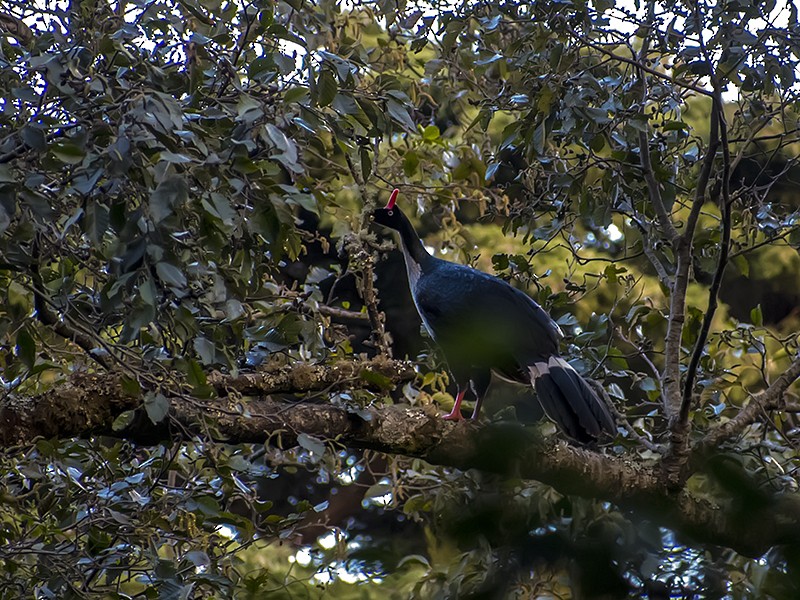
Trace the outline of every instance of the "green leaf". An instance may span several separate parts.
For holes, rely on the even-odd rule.
[[[387,102],[387,109],[389,114],[393,119],[404,127],[407,131],[416,131],[416,126],[410,116],[407,108],[402,104],[393,99],[389,99]]]
[[[141,387],[137,380],[135,379],[124,376],[122,376],[120,382],[121,387],[124,393],[130,396],[135,397],[140,395],[141,391]]]
[[[367,369],[362,369],[359,375],[361,379],[368,383],[381,389],[382,390],[391,390],[394,386],[390,379],[381,373]]]
[[[297,437],[297,444],[309,452],[310,452],[315,460],[320,460],[324,454],[326,446],[323,440],[317,438],[301,432]]]
[[[435,125],[430,125],[424,128],[423,134],[423,138],[427,141],[434,141],[440,138],[440,132],[439,128]]]
[[[16,353],[21,362],[29,369],[32,369],[35,363],[36,357],[36,342],[28,331],[24,328],[17,333],[16,340]]]
[[[740,255],[735,256],[732,260],[733,263],[742,275],[749,278],[750,272],[750,264],[748,260],[745,256],[740,254]]]
[[[323,107],[329,105],[334,99],[338,91],[338,86],[334,74],[328,69],[322,69],[318,77],[316,84],[316,102],[318,106]]]
[[[68,141],[62,141],[50,146],[50,151],[57,159],[63,163],[73,165],[82,162],[85,155],[84,151],[72,142]]]
[[[144,405],[145,410],[152,423],[156,424],[162,421],[168,413],[170,408],[170,402],[164,395],[160,393],[149,393],[145,396]]]
[[[302,101],[308,97],[308,89],[301,87],[296,87],[290,88],[284,93],[283,101],[287,104],[296,103]]]
[[[361,167],[363,180],[366,181],[368,180],[371,173],[372,167],[372,162],[369,150],[365,147],[362,146],[359,151],[360,157]]]
[[[406,152],[403,158],[403,171],[406,176],[411,177],[417,173],[418,166],[420,161],[419,156],[416,152],[409,150],[411,151]]]
[[[663,131],[672,131],[685,130],[689,128],[689,126],[685,122],[681,121],[667,121],[663,123],[662,128]]]
[[[181,270],[172,264],[164,262],[159,262],[156,266],[156,270],[159,277],[165,284],[178,288],[184,288],[187,284],[187,279]]]
[[[136,410],[129,410],[124,412],[117,416],[112,425],[112,430],[116,432],[122,431],[130,426],[134,422],[136,414]]]
[[[750,311],[750,316],[752,324],[759,327],[763,326],[763,316],[762,309],[760,304],[759,304]]]
[[[83,222],[85,231],[89,238],[94,244],[99,245],[108,229],[110,222],[110,212],[108,208],[96,200],[89,200],[86,205],[86,216]]]
[[[40,152],[45,150],[47,146],[46,138],[44,130],[40,127],[34,125],[28,124],[19,131],[20,135],[25,144],[34,150],[40,151]]]
[[[157,223],[170,216],[173,212],[173,208],[184,203],[188,200],[188,189],[186,183],[182,177],[173,175],[164,179],[157,187],[150,197],[149,202],[150,213],[156,223]]]
[[[204,365],[212,365],[215,361],[215,344],[203,336],[199,336],[194,339],[193,344],[194,348]]]

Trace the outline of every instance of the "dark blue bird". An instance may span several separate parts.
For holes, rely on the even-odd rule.
[[[477,418],[493,372],[505,379],[533,386],[544,411],[567,435],[581,442],[596,440],[605,434],[613,436],[617,429],[608,409],[582,377],[559,354],[560,329],[546,312],[531,298],[502,280],[472,268],[436,258],[427,252],[409,220],[395,204],[399,190],[394,190],[386,207],[375,211],[374,222],[399,232],[412,297],[426,330],[442,350],[458,389],[454,407],[444,419],[461,420],[461,403],[470,384],[477,400],[472,418]]]

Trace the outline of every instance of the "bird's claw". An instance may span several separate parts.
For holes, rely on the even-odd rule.
[[[460,410],[457,411],[456,410],[452,411],[443,417],[444,420],[453,421],[459,421],[464,420],[464,418]]]

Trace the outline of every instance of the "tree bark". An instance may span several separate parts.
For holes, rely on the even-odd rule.
[[[0,402],[0,445],[4,448],[29,443],[40,436],[60,438],[98,434],[114,435],[151,444],[159,436],[175,438],[198,436],[230,443],[267,443],[288,447],[297,445],[300,433],[324,440],[330,447],[345,446],[421,458],[431,463],[463,469],[473,468],[543,482],[563,493],[608,500],[638,516],[675,529],[699,541],[722,545],[747,555],[758,556],[774,545],[800,541],[800,494],[765,495],[763,503],[743,507],[733,498],[698,496],[684,488],[674,492],[656,461],[649,462],[636,455],[612,456],[539,436],[535,430],[516,423],[481,424],[443,421],[434,407],[411,408],[399,405],[379,407],[336,406],[329,403],[294,402],[267,398],[244,400],[239,395],[209,400],[175,397],[170,399],[169,427],[153,425],[147,418],[137,419],[124,431],[114,431],[112,425],[120,413],[140,407],[140,399],[124,393],[119,377],[81,375],[59,388],[34,398],[7,398]],[[326,383],[325,377],[304,381],[305,391]]]

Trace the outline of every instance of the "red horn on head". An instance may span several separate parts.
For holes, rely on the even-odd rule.
[[[395,188],[391,193],[390,198],[385,208],[386,209],[393,209],[399,194],[399,189]]]

